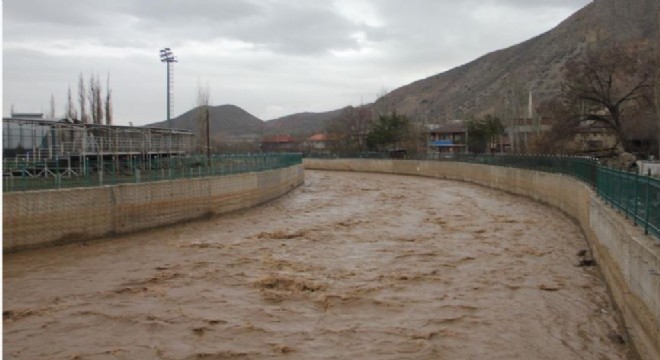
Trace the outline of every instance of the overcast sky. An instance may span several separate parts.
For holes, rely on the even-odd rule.
[[[55,96],[57,113],[63,113],[69,85],[76,96],[78,75],[98,74],[104,83],[109,73],[112,92],[115,123],[140,125],[166,119],[166,65],[159,61],[159,48],[170,47],[179,61],[174,67],[173,117],[195,107],[198,84],[208,85],[212,105],[234,104],[264,120],[304,111],[327,111],[350,105],[373,102],[377,94],[444,71],[472,60],[491,51],[510,46],[551,29],[592,0],[231,0],[3,0],[3,115],[8,116],[12,104],[16,112],[48,112],[51,94]]]

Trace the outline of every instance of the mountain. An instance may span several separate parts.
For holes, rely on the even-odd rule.
[[[535,106],[558,94],[561,87],[562,69],[567,60],[590,49],[606,47],[614,43],[629,47],[636,47],[641,51],[649,50],[653,42],[649,39],[657,39],[660,15],[660,0],[595,0],[550,31],[514,46],[487,54],[469,63],[399,88],[379,99],[373,106],[380,111],[395,110],[416,119],[424,119],[430,122],[444,122],[452,119],[483,115],[488,113],[497,115],[512,114],[526,114],[529,95],[531,91]]]
[[[286,116],[265,122],[265,132],[272,135],[279,134],[302,134],[309,135],[316,133],[324,132],[329,121],[340,115],[343,109],[337,109],[339,110],[317,113],[306,112]]]
[[[223,141],[231,141],[253,140],[265,135],[272,135],[287,134],[299,137],[306,137],[316,133],[324,132],[328,121],[339,115],[343,109],[325,112],[315,113],[309,112],[294,114],[268,121],[263,121],[239,107],[234,105],[210,106],[210,129],[211,137]],[[172,128],[189,130],[197,132],[197,107],[171,120]],[[149,127],[157,127],[166,128],[171,127],[165,121],[145,125]]]
[[[264,122],[241,108],[233,105],[210,106],[210,132],[212,137],[224,137],[237,138],[254,136],[263,133]],[[197,131],[197,112],[198,108],[195,108],[175,118],[171,119],[171,127],[173,128]],[[166,121],[146,125],[150,127],[170,127]]]
[[[488,114],[503,116],[525,116],[530,92],[533,98],[535,107],[558,94],[561,88],[563,67],[568,60],[590,49],[597,49],[617,44],[643,52],[649,51],[658,39],[660,16],[660,0],[595,0],[550,31],[514,46],[487,54],[469,63],[399,88],[382,97],[370,106],[381,112],[393,110],[419,120],[438,123]],[[213,137],[236,138],[254,138],[263,135],[286,134],[303,136],[324,131],[326,122],[340,114],[341,109],[322,113],[299,113],[264,122],[240,108],[232,105],[224,105],[211,108],[211,132]],[[173,127],[195,130],[195,108],[172,120]],[[150,126],[166,126],[164,121]]]

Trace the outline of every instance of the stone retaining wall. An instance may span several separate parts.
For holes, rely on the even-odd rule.
[[[342,159],[334,160],[304,159],[305,169],[387,173],[423,176],[465,181],[529,197],[556,207],[575,219],[583,230],[599,266],[608,284],[614,300],[622,315],[630,338],[639,356],[645,360],[660,359],[660,248],[657,243],[615,210],[608,206],[585,184],[572,178],[560,175],[528,170],[455,162],[399,160],[374,160]]]
[[[84,241],[111,235],[127,233],[251,207],[281,196],[304,182],[304,173],[301,164],[287,168],[226,176],[132,184],[125,184],[93,188],[84,188],[3,193],[3,251],[8,252],[59,244]]]

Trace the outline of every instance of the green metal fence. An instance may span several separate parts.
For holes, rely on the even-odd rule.
[[[3,160],[3,192],[102,186],[126,183],[134,183],[213,176],[220,176],[251,172],[256,172],[287,167],[302,163],[302,154],[238,154],[226,155],[212,155],[209,159],[205,156],[175,157],[160,158],[156,157],[136,158],[131,157],[115,158],[82,157],[74,161],[70,159],[52,159],[45,161],[31,161]]]
[[[649,176],[643,176],[600,166],[598,170],[597,184],[596,188],[598,193],[605,201],[621,211],[628,218],[632,219],[633,222],[643,228],[646,234],[651,234],[660,240],[660,180]]]
[[[562,156],[528,155],[496,155],[492,156],[482,155],[459,154],[446,158],[439,158],[443,160],[487,164],[489,165],[511,167],[555,173],[559,173],[574,177],[588,184],[593,187],[597,182],[598,170],[599,165],[596,159],[588,157]]]

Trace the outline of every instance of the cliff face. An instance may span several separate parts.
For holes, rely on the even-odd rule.
[[[596,0],[567,19],[555,28],[543,34],[517,45],[491,53],[471,62],[448,71],[413,83],[394,90],[374,104],[379,109],[395,110],[418,119],[441,122],[449,119],[483,115],[487,113],[502,115],[506,114],[521,115],[527,111],[528,95],[531,91],[536,105],[559,93],[563,67],[567,60],[589,49],[605,47],[615,44],[636,48],[640,53],[649,51],[657,38],[660,1],[654,0]]]

